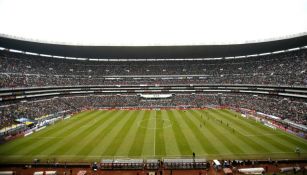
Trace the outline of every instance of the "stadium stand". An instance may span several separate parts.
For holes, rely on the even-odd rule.
[[[307,49],[304,48],[277,53],[238,58],[199,59],[189,60],[139,61],[135,60],[123,61],[102,60],[98,61],[65,59],[54,57],[46,57],[42,55],[33,55],[11,52],[7,49],[0,50],[0,117],[0,129],[16,124],[16,118],[28,118],[33,120],[52,115],[56,116],[69,114],[88,109],[113,108],[202,108],[213,106],[227,106],[233,108],[243,108],[275,116],[302,126],[307,125],[307,108],[306,104],[307,92]],[[141,94],[170,94],[169,98],[157,99],[143,98]]]
[[[1,61],[0,72],[1,79],[0,88],[21,87],[58,86],[89,85],[132,84],[199,84],[203,83],[208,84],[251,84],[274,85],[303,86],[307,85],[307,76],[306,68],[307,62],[306,53],[306,49],[302,50],[270,55],[239,59],[226,59],[218,60],[196,61],[150,62],[139,61],[123,62],[103,62],[83,61],[41,57],[37,56],[32,56],[2,51],[0,53],[0,63]]]
[[[155,85],[200,84],[240,84],[285,86],[301,86],[305,87],[307,84],[307,76],[306,67],[307,61],[306,50],[289,52],[273,55],[250,58],[226,60],[202,61],[191,61],[183,62],[179,61],[171,62],[171,64],[158,62],[127,62],[98,62],[74,61],[62,59],[48,58],[13,53],[5,51],[1,51],[0,55],[0,74],[1,78],[0,85],[1,88],[16,88],[50,86],[60,86],[64,85],[72,87],[76,85],[135,85],[150,84]],[[28,101],[21,101],[5,102],[0,106],[2,119],[1,121],[1,128],[8,126],[13,124],[15,119],[25,116],[34,119],[41,116],[67,110],[72,111],[74,106],[78,109],[109,107],[172,107],[176,106],[191,107],[203,107],[209,105],[221,105],[220,102],[221,97],[213,94],[209,95],[188,95],[177,94],[170,100],[142,100],[137,95],[123,96],[92,96],[56,98],[47,99],[35,98]],[[304,99],[290,97],[286,98],[278,96],[250,95],[233,95],[229,94],[222,98],[224,102],[222,105],[226,105],[234,107],[242,107],[289,119],[299,124],[306,125],[306,104]]]

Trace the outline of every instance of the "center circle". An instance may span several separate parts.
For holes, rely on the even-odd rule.
[[[172,127],[172,122],[168,119],[161,119],[151,118],[153,119],[149,119],[141,120],[138,124],[138,125],[140,128],[149,129],[155,130],[156,129],[163,129]],[[155,126],[156,127],[150,126],[146,126],[147,121],[148,122],[152,122],[150,121],[155,122],[162,122],[162,127],[157,127],[157,123]]]

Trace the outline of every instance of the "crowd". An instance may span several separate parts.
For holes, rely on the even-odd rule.
[[[169,84],[246,84],[303,86],[307,86],[307,49],[268,55],[239,59],[235,59],[180,61],[127,61],[123,62],[105,61],[83,61],[43,57],[9,52],[4,50],[0,51],[0,88],[55,86],[96,85],[116,85]],[[34,118],[67,110],[74,112],[84,109],[88,109],[106,107],[149,107],[153,108],[172,107],[203,107],[213,105],[225,105],[233,107],[241,107],[277,116],[283,119],[287,118],[297,123],[307,125],[307,105],[304,100],[297,98],[285,98],[276,96],[262,95],[256,95],[232,94],[175,94],[171,98],[155,100],[151,99],[144,99],[137,95],[127,95],[123,94],[98,96],[99,95],[85,96],[71,96],[54,98],[32,99],[27,101],[3,102],[0,105],[0,128],[12,125],[15,119],[23,117],[35,119]]]
[[[15,119],[23,117],[34,119],[49,114],[54,114],[63,111],[71,111],[68,113],[73,113],[84,109],[113,108],[127,107],[132,108],[143,108],[148,107],[153,108],[176,107],[183,107],[187,108],[192,107],[224,106],[228,106],[236,108],[245,108],[272,115],[279,117],[283,119],[288,119],[300,124],[307,125],[307,103],[303,100],[279,97],[275,96],[260,95],[256,96],[240,94],[176,94],[171,97],[166,99],[145,99],[138,95],[103,95],[81,96],[76,96],[58,97],[46,99],[34,99],[30,101],[22,101],[17,103],[13,102],[7,102],[0,107],[0,128],[12,125]]]
[[[0,51],[0,88],[11,87],[55,86],[86,85],[125,84],[197,84],[201,83],[208,84],[259,84],[282,85],[288,85],[307,86],[307,49],[302,50],[262,56],[248,58],[238,59],[206,60],[200,61],[133,61],[124,62],[100,61],[86,61],[41,57],[8,52],[6,51]],[[178,75],[175,77],[158,77],[162,75]],[[137,76],[152,76],[141,78]]]
[[[0,124],[1,128],[5,127],[6,126],[10,126],[15,123],[16,123],[15,120],[19,118],[26,118],[33,119],[44,116],[44,115],[53,114],[57,113],[61,111],[69,110],[71,108],[67,104],[63,103],[61,99],[55,98],[51,99],[42,99],[31,101],[23,101],[16,103],[8,103],[1,106],[0,107],[0,118],[1,116]]]

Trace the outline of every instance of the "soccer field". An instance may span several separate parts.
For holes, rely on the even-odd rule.
[[[48,161],[86,162],[95,161],[99,162],[103,158],[119,157],[124,158],[151,158],[174,157],[192,157],[192,153],[195,152],[196,156],[208,159],[269,159],[267,158],[307,159],[307,141],[279,130],[274,130],[250,119],[243,118],[233,111],[216,109],[210,109],[206,110],[97,110],[82,112],[66,120],[61,121],[29,136],[17,139],[4,144],[0,145],[0,162],[32,162],[36,157],[42,161]],[[300,148],[300,154],[295,153],[296,146]]]

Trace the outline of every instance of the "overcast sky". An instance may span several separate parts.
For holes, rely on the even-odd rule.
[[[38,39],[43,41],[89,45],[181,45],[189,45],[235,43],[240,43],[248,41],[263,40],[307,32],[307,0],[107,0],[0,0],[0,33],[31,39]]]

